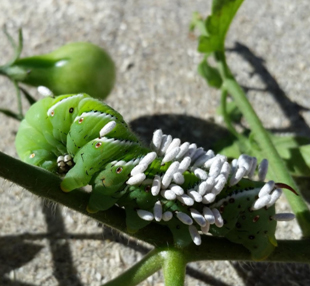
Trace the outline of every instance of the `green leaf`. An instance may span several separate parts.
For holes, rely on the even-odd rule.
[[[310,177],[310,143],[309,145],[305,145],[298,148],[291,148],[287,149],[281,148],[279,151],[280,155],[284,160],[288,169],[289,169],[290,173],[296,176],[303,176]]]
[[[275,145],[280,156],[284,161],[288,170],[289,170],[290,174],[296,176],[303,176],[310,177],[310,138],[306,137],[291,135],[277,135],[269,133],[269,135],[274,145]],[[251,145],[255,150],[254,146],[256,141],[250,136]],[[265,156],[261,151],[260,153]]]
[[[204,36],[200,36],[199,41],[198,47],[198,51],[202,53],[211,53],[217,50],[222,49],[219,45],[218,39],[214,37]]]
[[[281,155],[281,150],[291,148],[299,147],[305,145],[310,144],[310,138],[308,137],[299,136],[291,135],[278,135],[272,134],[270,133],[269,135],[271,139],[275,146],[277,146],[278,151]]]
[[[234,101],[229,101],[231,102],[226,102],[226,111],[229,117],[231,122],[238,123],[240,123],[241,119],[243,115],[242,114],[236,105]],[[217,114],[222,115],[222,109],[220,105],[217,109]]]
[[[209,65],[206,59],[205,59],[199,64],[198,69],[198,73],[207,81],[208,85],[216,88],[220,88],[222,84],[222,80],[219,71],[215,68]]]
[[[198,51],[204,53],[208,53],[218,51],[224,51],[224,43],[226,34],[233,19],[235,15],[243,0],[213,0],[212,7],[212,11],[211,15],[207,17],[205,21],[205,25],[208,35],[201,36],[199,40]]]

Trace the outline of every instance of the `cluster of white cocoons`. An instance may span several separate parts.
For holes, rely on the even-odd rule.
[[[168,211],[164,212],[159,199],[154,206],[153,212],[145,210],[136,210],[139,217],[148,221],[169,221],[174,216],[184,224],[189,226],[189,232],[193,241],[196,245],[201,245],[201,237],[197,228],[192,224],[199,224],[201,233],[208,233],[211,224],[215,224],[218,228],[223,226],[223,220],[219,211],[217,208],[210,206],[223,189],[227,182],[231,186],[235,185],[244,177],[252,178],[257,168],[257,158],[246,155],[242,155],[230,164],[225,156],[221,155],[215,155],[212,150],[205,151],[202,147],[198,148],[196,144],[191,144],[187,142],[181,144],[181,140],[177,138],[173,139],[171,135],[164,135],[161,130],[156,130],[153,135],[151,146],[153,151],[147,154],[134,168],[131,172],[131,176],[126,183],[130,185],[137,185],[145,182],[146,178],[145,172],[150,164],[158,157],[163,158],[161,163],[172,162],[165,173],[162,176],[156,175],[151,182],[151,192],[153,196],[161,196],[167,200],[177,200],[189,207],[190,215],[182,212],[173,212]],[[268,181],[259,192],[259,197],[251,209],[256,210],[273,205],[278,200],[282,193],[282,189],[276,189],[274,181]],[[184,182],[183,172],[191,171],[200,179],[200,182],[195,188],[184,190],[181,186]],[[268,167],[268,162],[265,158],[258,167],[258,177],[262,182],[265,178]],[[205,204],[202,214],[193,207],[195,202]],[[279,214],[279,216],[274,216],[273,219],[278,220],[287,220],[292,219],[292,215],[285,218],[285,214]]]

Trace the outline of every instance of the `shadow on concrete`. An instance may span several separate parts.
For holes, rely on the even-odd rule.
[[[309,136],[310,132],[310,127],[309,127],[300,113],[302,111],[309,111],[310,109],[302,106],[297,103],[293,102],[285,93],[277,81],[268,70],[265,64],[264,59],[256,55],[246,46],[240,42],[236,42],[234,48],[228,49],[227,48],[227,52],[233,52],[238,54],[253,67],[253,71],[249,76],[258,75],[265,85],[265,89],[257,89],[247,86],[243,86],[245,92],[251,90],[255,90],[258,92],[262,91],[270,93],[277,103],[290,122],[290,127],[282,129],[275,129],[269,131],[276,132],[286,132],[297,133],[301,135]]]

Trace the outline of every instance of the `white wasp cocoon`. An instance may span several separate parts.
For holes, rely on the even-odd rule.
[[[195,245],[200,245],[201,243],[201,237],[196,227],[192,225],[190,225],[189,228],[189,232],[193,241]]]
[[[280,197],[281,196],[283,191],[281,190],[283,189],[276,189],[271,193],[270,197],[271,196],[270,200],[266,206],[268,208],[276,203],[276,202]]]
[[[226,183],[226,179],[224,175],[221,174],[215,179],[216,183],[212,189],[212,191],[211,192],[216,195],[217,195],[221,192],[224,187]]]
[[[162,217],[163,221],[167,221],[171,220],[173,216],[172,212],[168,211],[167,211],[165,212],[164,212]]]
[[[221,174],[225,177],[226,181],[231,171],[231,167],[229,163],[226,161],[225,163],[224,161],[222,168],[220,172],[220,174]]]
[[[238,166],[238,160],[237,159],[233,159],[231,163],[231,168],[232,166],[231,173],[234,173],[236,170]]]
[[[140,173],[136,175],[129,178],[126,183],[129,185],[136,185],[141,183],[146,179],[146,175],[144,173]]]
[[[206,153],[201,154],[193,163],[193,166],[196,167],[200,167],[204,165],[211,157]]]
[[[172,191],[178,196],[180,196],[184,194],[184,192],[183,188],[178,185],[175,185],[174,184],[170,185],[171,192]]]
[[[206,225],[206,221],[203,215],[196,210],[197,209],[191,208],[190,207],[190,212],[192,217],[196,222],[198,224],[202,227]]]
[[[180,163],[178,171],[181,173],[183,173],[187,170],[188,170],[189,167],[191,163],[191,158],[187,156],[188,157],[184,157],[182,161]]]
[[[159,176],[157,175],[155,175],[153,181],[151,189],[151,192],[153,196],[157,196],[159,194],[161,187],[161,180]]]
[[[138,211],[137,209],[137,213],[140,218],[147,221],[152,221],[154,218],[153,214],[151,212],[144,210],[139,209]]]
[[[208,204],[214,202],[214,201],[216,197],[217,196],[213,193],[207,193],[206,195],[202,197],[202,201],[204,204]]]
[[[195,176],[199,178],[201,180],[206,180],[208,178],[208,174],[206,173],[207,172],[199,168],[195,169],[194,172]]]
[[[161,145],[162,137],[163,135],[162,130],[159,129],[157,130],[153,133],[152,143],[151,144],[152,149],[156,150],[154,151],[159,151]]]
[[[185,180],[183,175],[181,174],[183,173],[177,172],[173,174],[173,181],[177,184],[181,185],[183,184]]]
[[[275,182],[273,181],[268,181],[261,189],[258,194],[258,196],[259,198],[264,196],[270,194],[274,188],[275,184]]]
[[[142,164],[140,165],[144,164],[149,165],[155,160],[157,156],[156,152],[152,152],[148,153],[139,163],[139,165]]]
[[[223,219],[219,211],[217,210],[219,209],[213,208],[212,211],[214,215],[215,221],[215,225],[218,227],[222,227],[224,223]]]
[[[209,176],[217,177],[220,173],[223,165],[224,163],[228,159],[224,156],[220,155],[216,155],[216,156],[210,167]]]
[[[198,192],[193,189],[189,189],[187,192],[188,196],[192,198],[193,200],[197,202],[201,202],[202,201],[202,197]]]
[[[208,234],[210,228],[210,224],[207,220],[206,222],[206,225],[202,227],[201,226],[201,230],[204,234]]]
[[[252,157],[252,165],[250,170],[248,174],[248,176],[250,179],[253,178],[257,165],[257,159],[256,157]]]
[[[139,164],[133,168],[130,174],[132,175],[130,176],[134,176],[140,173],[143,173],[148,167],[148,165],[146,164]]]
[[[177,160],[181,160],[187,152],[190,144],[189,142],[184,142],[180,147],[180,151],[176,157]]]
[[[187,152],[186,155],[187,156],[191,157],[192,160],[192,157],[195,153],[197,149],[197,145],[195,143],[191,143],[193,144],[190,144]]]
[[[229,184],[229,186],[231,186],[235,185],[243,178],[247,171],[244,167],[240,167],[236,169],[236,170],[230,179]]]
[[[216,156],[212,156],[211,159],[210,159],[206,162],[204,166],[207,168],[211,168],[212,165],[214,165],[213,167],[214,169],[217,165],[221,164],[221,165],[226,161],[226,157],[222,155],[218,154]],[[212,152],[213,153],[209,152],[214,155],[214,154],[212,150],[209,150],[207,153],[210,151],[212,151]]]
[[[248,155],[244,154],[243,154],[239,156],[238,160],[238,164],[239,168],[242,167],[246,169],[246,175],[248,174],[251,168],[252,164],[252,157]]]
[[[163,190],[160,192],[161,196],[162,196],[168,200],[175,200],[177,196],[176,195],[173,191],[169,190]]]
[[[292,213],[278,213],[274,215],[271,218],[276,221],[289,221],[295,219],[295,215]]]
[[[207,193],[211,192],[212,189],[215,183],[215,178],[213,177],[209,177],[206,181],[202,182],[198,187],[198,191],[201,196],[203,196]],[[204,183],[203,185],[201,184]]]
[[[160,149],[161,155],[165,154],[166,151],[170,145],[172,141],[172,136],[170,135],[163,135],[161,144]]]
[[[39,86],[38,85],[37,90],[42,96],[52,96],[53,94],[51,90],[44,86]]]
[[[192,198],[185,194],[184,194],[180,196],[177,196],[177,199],[182,203],[188,206],[190,206],[194,205],[194,200]]]
[[[182,141],[178,138],[174,138],[171,143],[167,150],[166,149],[166,153],[168,153],[177,147],[179,147],[181,142]]]
[[[164,175],[162,179],[162,186],[165,188],[167,188],[169,185],[171,181],[174,174],[175,173],[178,171],[179,165],[180,163],[176,161],[171,164]]]
[[[207,222],[211,223],[209,224],[213,224],[215,223],[215,219],[214,214],[210,208],[208,207],[204,207],[203,210],[203,214]]]
[[[154,216],[155,220],[159,222],[160,220],[161,222],[162,216],[162,206],[160,201],[158,201],[154,204],[153,213],[154,211]]]
[[[198,158],[205,153],[205,151],[202,147],[198,147],[200,148],[197,148],[191,157],[191,158],[194,163],[197,159]]]
[[[163,164],[170,161],[174,160],[176,156],[179,152],[180,148],[178,147],[176,147],[169,152],[167,151],[165,156],[164,157],[162,161],[162,165]]]
[[[183,223],[187,225],[192,225],[193,223],[193,222],[192,218],[185,213],[181,212],[177,212],[176,215],[177,218]]]
[[[252,207],[252,210],[258,210],[266,206],[267,206],[267,205],[270,201],[271,200],[271,196],[267,194],[267,195],[264,196],[257,199]]]
[[[116,126],[116,122],[115,121],[111,121],[109,122],[100,130],[99,135],[100,138],[103,137],[112,131]]]
[[[204,181],[200,183],[198,187],[198,193],[202,196],[206,193],[207,187],[207,183],[208,182]]]
[[[258,169],[258,173],[259,181],[263,181],[265,180],[268,169],[268,161],[267,159],[263,159],[259,165]]]

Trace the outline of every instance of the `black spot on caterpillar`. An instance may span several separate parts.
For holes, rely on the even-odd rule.
[[[201,242],[201,233],[227,237],[230,241],[244,245],[251,252],[253,259],[260,260],[266,258],[273,250],[276,245],[275,232],[277,220],[288,220],[294,217],[290,214],[276,214],[274,205],[282,192],[278,185],[271,181],[263,183],[267,168],[267,161],[263,160],[259,167],[258,174],[260,181],[251,180],[256,171],[257,159],[243,154],[230,164],[224,156],[214,154],[212,150],[207,151],[187,142],[182,144],[178,138],[173,139],[170,135],[165,135],[159,130],[155,131],[150,148],[143,146],[124,121],[120,114],[107,105],[85,94],[75,94],[43,99],[31,106],[20,126],[16,139],[16,149],[21,159],[30,164],[36,165],[55,173],[65,174],[61,187],[63,191],[68,192],[88,184],[92,185],[92,191],[88,205],[88,212],[104,211],[116,204],[126,209],[126,221],[129,231],[137,231],[153,221],[168,226],[173,235],[176,246],[185,246],[193,241],[198,246]]]

